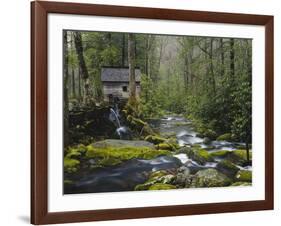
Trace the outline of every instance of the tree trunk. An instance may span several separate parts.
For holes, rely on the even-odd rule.
[[[210,67],[211,81],[214,94],[216,94],[216,83],[214,74],[213,59],[213,38],[210,38],[210,47],[209,62],[210,66],[208,67]]]
[[[189,75],[189,64],[188,53],[186,53],[184,59],[184,84],[185,92],[186,94],[188,89],[189,77],[188,79]]]
[[[148,75],[148,68],[149,54],[149,37],[147,34],[146,39],[146,43],[144,44],[146,44],[145,59],[145,73],[147,77]]]
[[[225,72],[224,67],[224,57],[225,59],[224,52],[224,47],[223,38],[220,38],[220,51],[221,65],[221,77],[223,77]]]
[[[247,159],[248,164],[250,164],[250,158],[249,145],[248,141],[247,140],[246,145]]]
[[[74,37],[76,50],[78,58],[79,64],[80,70],[81,68],[82,77],[84,81],[84,96],[83,100],[84,104],[88,105],[90,100],[89,83],[89,76],[85,61],[83,53],[84,52],[83,49],[81,33],[79,32],[74,32]]]
[[[252,83],[252,54],[251,49],[252,51],[251,44],[252,43],[248,43],[252,41],[250,40],[246,40],[247,44],[247,66],[248,78],[251,85]]]
[[[234,40],[232,37],[230,40],[230,74],[232,81],[234,81],[235,73],[235,60],[234,45]]]
[[[125,67],[125,63],[126,49],[125,41],[126,37],[124,32],[122,35],[122,66]]]
[[[68,42],[67,44],[68,38],[67,39],[68,32],[66,31],[65,30],[63,36],[64,54],[64,92],[63,90],[64,96],[64,147],[67,147],[69,143],[69,132],[68,134],[69,126],[69,109],[68,90],[68,63],[69,59],[68,52]]]
[[[72,77],[71,75],[72,79],[71,77],[72,83],[71,81],[72,87],[72,98],[73,98],[77,99],[76,98],[75,82],[75,71],[73,61],[71,64],[71,73]],[[70,40],[71,46],[71,50],[75,49],[74,48],[74,39],[72,31],[71,34],[71,42]]]
[[[129,35],[128,33],[128,55],[129,73],[129,85],[130,95],[130,99],[135,99],[136,95],[136,87],[135,70],[135,35],[130,33]]]
[[[82,96],[81,87],[81,70],[79,66],[78,68],[78,88],[79,100],[80,102],[82,98],[83,100]]]

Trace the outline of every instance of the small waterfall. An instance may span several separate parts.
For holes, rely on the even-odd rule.
[[[117,123],[119,129],[121,126],[120,121],[117,114],[114,110],[115,109],[110,108],[111,113],[113,114]]]
[[[120,139],[129,140],[131,140],[132,139],[130,129],[124,126],[121,126],[121,124],[119,118],[118,107],[116,107],[116,111],[112,108],[110,108],[110,112],[111,112],[110,116],[110,120],[117,123],[117,127],[116,131]]]

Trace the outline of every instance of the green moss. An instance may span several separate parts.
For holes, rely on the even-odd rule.
[[[64,180],[64,185],[69,185],[73,184],[73,181],[71,180],[66,180],[68,179]]]
[[[229,177],[233,178],[235,175],[239,170],[239,168],[231,162],[227,160],[223,160],[219,162],[217,166],[217,169]]]
[[[168,150],[173,150],[173,146],[167,143],[161,143],[157,145],[156,146],[157,149]]]
[[[176,137],[176,133],[174,132],[164,132],[166,133],[161,133],[162,136],[167,139],[170,138],[175,138]]]
[[[161,171],[156,171],[151,173],[149,177],[150,180],[156,178],[164,176],[168,174],[168,172],[164,170],[159,170]]]
[[[213,159],[212,158],[206,150],[202,149],[198,150],[196,152],[199,156],[203,158],[207,161],[212,161]]]
[[[115,165],[120,163],[123,161],[129,160],[135,158],[147,159],[151,159],[161,155],[171,155],[170,151],[164,150],[156,150],[152,148],[148,147],[135,146],[119,147],[113,147],[109,146],[105,147],[94,147],[90,144],[87,148],[86,157],[89,158],[95,158],[97,162],[97,165],[107,166],[111,165]]]
[[[240,172],[239,170],[235,176],[235,178],[237,181],[248,182],[252,182],[252,172],[248,170],[240,170]]]
[[[233,186],[251,186],[252,184],[253,183],[245,182],[236,182],[230,185]]]
[[[243,166],[247,164],[248,163],[247,158],[247,151],[245,150],[235,150],[231,152],[230,152],[228,156],[227,157],[229,160],[236,164]],[[252,159],[252,151],[249,152],[250,162]]]
[[[140,184],[136,186],[134,190],[137,191],[149,190],[147,189],[153,184],[145,183],[144,184]]]
[[[111,166],[120,164],[120,163],[123,161],[117,158],[111,157],[107,157],[102,159],[100,159],[98,164],[102,166]]]
[[[176,189],[176,186],[169,184],[167,184],[157,183],[153,185],[148,188],[148,190],[165,190]]]
[[[232,152],[232,153],[240,158],[245,159],[243,160],[247,160],[247,151],[245,150],[236,150]],[[249,154],[250,160],[252,160],[252,152],[251,150]]]
[[[202,149],[194,149],[187,152],[188,157],[192,159],[202,165],[203,165],[207,162],[209,162],[213,161],[213,158],[212,157],[206,150]]]
[[[215,140],[220,141],[231,141],[232,139],[232,134],[230,133],[227,133],[223,134],[216,138],[218,139]]]
[[[153,135],[149,135],[145,137],[145,140],[154,144],[158,144],[163,143],[167,141],[168,140],[164,138],[159,136]]]
[[[77,172],[80,162],[80,161],[76,159],[73,159],[66,157],[64,159],[64,171],[69,172],[67,173],[72,173]]]
[[[226,150],[221,150],[219,151],[212,152],[209,154],[213,157],[221,157],[222,158],[227,156],[230,152]]]
[[[80,145],[69,147],[68,148],[66,152],[67,152],[67,153],[65,157],[70,158],[79,158],[82,154],[86,152],[87,148],[85,145],[81,144],[78,144]]]

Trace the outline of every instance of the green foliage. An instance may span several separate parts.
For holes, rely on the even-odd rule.
[[[140,101],[141,107],[140,105],[140,110],[143,114],[144,118],[154,118],[159,117],[163,115],[163,110],[161,110],[158,96],[157,91],[155,88],[153,81],[148,75],[142,74],[141,79],[141,92]]]
[[[251,103],[252,90],[251,79],[252,75],[251,54],[252,47],[251,40],[242,39],[190,37],[186,36],[178,37],[157,35],[135,34],[135,40],[136,66],[141,69],[141,91],[140,96],[133,100],[129,100],[125,109],[126,115],[144,121],[149,118],[158,118],[168,113],[183,113],[193,120],[195,127],[201,136],[216,139],[218,135],[224,134],[217,140],[233,140],[250,144],[252,135],[252,114]],[[128,66],[128,47],[127,34],[110,32],[81,32],[84,51],[84,56],[88,70],[90,82],[89,87],[95,98],[100,103],[103,99],[103,93],[101,79],[101,66],[112,66],[121,67]],[[74,44],[68,44],[68,65],[78,71],[79,67]],[[69,80],[69,86],[74,82]]]
[[[236,111],[234,113],[234,119],[232,125],[232,131],[240,140],[245,142],[250,143],[252,138],[252,106],[251,95],[252,95],[250,83],[248,82],[243,82],[238,86],[236,91],[234,92],[232,96],[234,100],[234,103]]]

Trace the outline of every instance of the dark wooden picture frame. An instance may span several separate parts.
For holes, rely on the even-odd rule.
[[[31,3],[31,224],[45,224],[75,222],[139,218],[173,216],[214,213],[243,211],[266,210],[273,209],[273,203],[274,199],[273,192],[273,20],[273,16],[224,13],[194,11],[165,9],[130,7],[86,4],[53,2],[45,2],[37,1]],[[254,25],[260,25],[265,26],[265,200],[236,202],[216,203],[150,207],[82,211],[60,212],[48,212],[48,97],[48,83],[47,40],[48,14],[51,13],[85,15],[108,16],[131,18],[139,18],[169,20],[235,24]]]

